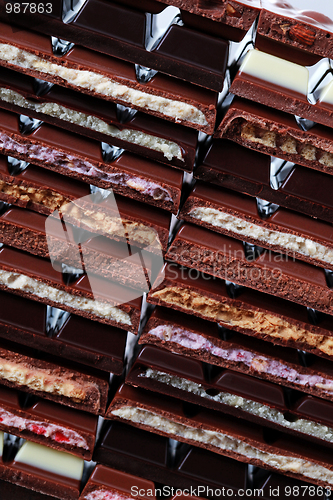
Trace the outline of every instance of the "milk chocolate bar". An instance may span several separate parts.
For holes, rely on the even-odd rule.
[[[332,317],[309,310],[304,306],[244,287],[235,288],[234,284],[226,283],[222,280],[202,273],[194,269],[188,269],[169,263],[164,268],[160,283],[150,291],[148,298],[149,302],[188,313],[207,320],[217,322],[226,328],[257,337],[280,345],[302,350],[331,359],[333,352],[332,334],[333,330]],[[155,317],[159,317],[160,311],[156,310],[151,314],[150,325]]]
[[[72,283],[66,284],[62,274],[54,269],[50,261],[9,247],[3,247],[0,251],[1,289],[28,298],[77,314],[81,316],[124,329],[128,331],[137,332],[140,318],[141,306],[141,297],[137,298],[138,292],[97,276],[82,274]]]
[[[265,248],[284,253],[296,258],[327,269],[333,269],[333,252],[331,261],[333,229],[331,224],[280,207],[270,216],[263,218],[258,214],[257,199],[205,183],[198,182],[193,189],[180,214],[180,218],[219,233],[227,235]]]
[[[41,257],[52,258],[52,262],[56,261],[60,263],[75,267],[77,260],[86,271],[135,289],[148,291],[151,277],[152,257],[146,250],[144,263],[148,268],[144,269],[138,248],[131,246],[131,255],[128,250],[127,242],[117,242],[102,235],[92,236],[89,232],[78,247],[75,233],[78,228],[67,223],[65,232],[60,218],[51,217],[47,218],[44,215],[15,207],[9,209],[0,216],[0,227],[1,231],[0,242],[14,247]],[[163,266],[162,252],[161,261]]]
[[[109,408],[107,415],[111,418],[123,420],[134,426],[184,442],[234,458],[238,460],[275,471],[280,471],[289,476],[326,487],[332,486],[333,467],[331,451],[323,446],[309,446],[304,441],[283,433],[273,437],[268,442],[268,437],[262,427],[255,424],[250,425],[239,419],[234,418],[212,410],[201,409],[197,407],[187,413],[181,401],[166,396],[160,397],[155,393],[123,385],[118,391]]]
[[[258,50],[251,50],[247,54],[230,88],[230,92],[239,96],[259,103],[312,121],[330,127],[333,114],[332,97],[333,83],[331,79],[318,92],[314,98],[316,102],[312,104],[308,99],[309,73],[307,68]],[[318,83],[324,75],[324,70],[322,75],[318,78]]]
[[[73,42],[77,44],[120,59],[148,67],[218,92],[222,90],[224,75],[228,54],[228,43],[224,40],[206,35],[190,28],[174,24],[169,26],[154,50],[145,50],[145,37],[150,28],[149,21],[144,12],[115,3],[103,0],[88,0],[70,24],[62,22],[62,2],[58,0],[57,5],[53,6],[54,13],[39,13],[31,14],[28,8],[25,13],[9,14],[5,15],[4,8],[0,10],[0,17],[3,21],[28,28],[38,28],[39,32]],[[164,6],[161,5],[159,9],[161,14]],[[141,9],[143,9],[146,2],[142,2]],[[111,26],[107,19],[113,19]],[[147,1],[147,13],[150,7]]]
[[[97,417],[87,413],[71,409],[71,408],[42,399],[40,399],[29,407],[26,407],[21,404],[23,394],[6,387],[0,387],[0,429],[5,432],[27,439],[34,442],[40,443],[58,450],[66,451],[90,461],[93,452],[97,428]]]
[[[266,250],[258,256],[252,253],[247,257],[245,247],[242,242],[223,235],[215,233],[199,226],[190,225],[186,223],[182,226],[167,253],[166,258],[184,266],[197,269],[203,272],[283,298],[329,314],[333,314],[332,292],[327,283],[325,270],[280,253],[276,253]]]
[[[281,431],[297,435],[302,438],[315,441],[319,444],[333,446],[333,441],[331,434],[333,429],[332,410],[332,403],[309,396],[296,391],[291,391],[281,386],[227,369],[216,370],[212,369],[210,373],[207,368],[211,368],[198,359],[178,355],[153,346],[144,346],[140,352],[126,378],[126,384],[171,396],[193,404],[213,409]]]
[[[0,296],[1,307],[0,326],[0,337],[9,340],[82,364],[94,367],[98,366],[98,369],[118,375],[122,374],[124,366],[124,355],[127,335],[124,331],[109,325],[103,325],[78,316],[72,315],[59,325],[51,323],[51,319],[48,315],[48,306],[32,300],[1,291]]]
[[[217,93],[170,77],[159,74],[146,84],[138,83],[132,64],[77,46],[60,59],[53,54],[49,37],[27,30],[20,30],[14,33],[8,24],[0,23],[0,65],[25,73],[37,78],[55,83],[91,95],[139,110],[207,133],[213,133],[216,115]]]
[[[40,444],[26,441],[17,452],[14,459],[6,463],[0,473],[2,479],[35,491],[66,500],[77,500],[79,497],[84,464],[83,460],[67,453],[49,448]]]
[[[218,136],[230,139],[249,148],[311,168],[330,174],[332,173],[333,159],[333,133],[332,128],[317,125],[306,131],[302,130],[298,125],[294,117],[286,113],[240,98],[235,98],[227,112],[217,131]]]
[[[112,188],[117,193],[155,205],[174,212],[178,210],[182,185],[183,173],[167,166],[126,152],[110,162],[103,158],[103,153],[101,143],[58,128],[44,123],[35,131],[29,135],[22,134],[19,129],[19,116],[12,112],[0,110],[0,149],[3,153],[28,162],[32,161],[37,165],[106,189]]]
[[[87,483],[80,496],[80,500],[89,500],[93,498],[96,500],[101,500],[105,498],[119,497],[125,500],[131,500],[135,495],[135,491],[140,492],[140,498],[147,500],[151,499],[156,499],[155,492],[155,484],[150,481],[106,467],[102,465],[97,465],[93,471]]]
[[[283,52],[283,57],[297,63],[309,66],[316,63],[322,58],[326,57],[331,58],[333,53],[332,35],[333,29],[332,15],[329,10],[326,2],[322,0],[311,7],[308,11],[306,6],[292,0],[283,4],[269,0],[261,0],[262,9],[260,13],[257,31],[257,37],[256,44],[262,51],[262,46],[267,47],[267,42],[273,42],[269,45],[271,53],[279,55]],[[260,38],[258,41],[258,34]]]
[[[102,372],[73,362],[67,362],[54,356],[41,356],[39,352],[34,349],[24,347],[1,338],[1,363],[2,369],[0,383],[11,388],[18,388],[28,393],[38,395],[55,402],[96,414],[104,414],[109,386],[109,373]]]
[[[36,81],[33,77],[1,67],[0,74],[0,107],[41,120],[76,133],[84,135],[96,140],[102,141],[127,150],[188,171],[192,171],[194,162],[198,135],[196,131],[178,124],[172,124],[164,120],[131,110],[128,117],[124,117],[115,103],[109,102],[62,87],[54,85],[40,96]],[[124,123],[120,120],[126,118]]]
[[[91,190],[87,184],[29,164],[22,172],[11,174],[9,170],[9,160],[0,154],[0,200],[47,215],[58,209],[65,217],[68,222],[92,232],[96,232],[109,236],[118,241],[124,241],[122,234],[116,231],[118,226],[112,223],[114,217],[118,221],[119,215],[115,214],[114,205],[111,198],[104,198],[98,203],[97,196],[88,198]],[[171,214],[156,207],[153,212],[148,205],[115,194],[116,205],[122,219],[122,223],[128,239],[134,245],[141,247],[149,246],[152,253],[154,248],[166,250],[171,219]]]
[[[173,314],[171,318],[169,310],[163,310],[151,316],[144,330],[139,342],[153,344],[165,348],[174,352],[195,358],[208,363],[228,368],[289,387],[332,401],[333,395],[332,360],[325,360],[315,356],[309,360],[309,366],[305,367],[296,350],[291,348],[278,346],[262,340],[245,336],[237,332],[233,332],[228,335],[221,334],[217,325],[212,325],[208,322],[179,312]]]
[[[202,164],[198,166],[195,175],[198,179],[257,197],[282,206],[333,223],[332,209],[333,207],[331,194],[333,187],[332,176],[297,165],[289,172],[276,190],[270,185],[270,160],[269,156],[248,149],[224,139],[214,141]]]

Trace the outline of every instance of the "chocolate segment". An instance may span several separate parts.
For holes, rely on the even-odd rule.
[[[127,150],[188,171],[192,171],[194,162],[197,143],[197,132],[189,128],[137,112],[128,120],[124,124],[119,121],[116,104],[86,95],[55,85],[41,96],[36,94],[33,77],[10,70],[2,66],[0,73],[0,106],[13,112],[24,114],[79,134],[84,135],[96,140],[109,143]]]
[[[243,146],[311,168],[330,174],[332,173],[333,159],[333,150],[332,145],[333,137],[332,128],[317,125],[304,132],[297,124],[294,117],[286,113],[240,98],[235,98],[232,103],[218,129],[217,135],[235,141]]]
[[[174,212],[178,210],[182,183],[183,173],[159,163],[127,153],[110,162],[104,160],[100,142],[67,132],[50,125],[43,124],[29,136],[20,133],[18,115],[8,111],[0,110],[0,148],[3,153],[28,162],[31,160],[37,165],[106,189],[112,188],[117,193],[155,205]]]
[[[225,187],[230,189],[257,197],[279,205],[333,223],[332,211],[333,207],[331,193],[333,186],[332,177],[328,175],[305,168],[301,166],[297,166],[290,171],[278,189],[273,189],[270,184],[270,157],[248,149],[227,140],[220,140],[214,142],[203,163],[197,169],[195,175],[198,179]]]
[[[256,199],[227,190],[220,187],[198,182],[193,189],[180,214],[180,218],[219,233],[224,234],[269,249],[287,254],[293,257],[327,269],[333,269],[333,259],[331,260],[333,230],[332,225],[295,212],[280,208],[272,215],[263,219],[259,214]]]
[[[129,331],[137,332],[140,317],[141,303],[141,297],[137,298],[138,292],[96,276],[90,275],[89,280],[87,275],[83,274],[72,284],[66,285],[61,273],[54,269],[50,261],[23,252],[9,247],[3,247],[0,251],[1,289],[28,298],[56,307],[60,307],[65,310],[84,317],[122,328]]]
[[[268,444],[264,437],[263,428],[254,424],[245,426],[243,421],[222,414],[202,409],[192,418],[187,413],[181,402],[166,396],[159,397],[154,393],[137,389],[124,385],[117,393],[108,411],[108,415],[113,418],[125,420],[132,425],[166,436],[177,437],[178,440],[220,453],[254,465],[258,465],[268,469],[281,471],[285,474],[306,481],[326,487],[332,483],[333,467],[331,453],[327,448],[318,446],[309,448],[303,441],[281,434]],[[216,439],[212,444],[212,435]]]
[[[54,355],[93,367],[97,366],[101,370],[119,375],[122,373],[126,340],[126,335],[124,331],[114,327],[95,322],[73,315],[59,328],[52,329],[47,323],[47,305],[2,291],[0,295],[1,309],[0,332],[1,337]]]
[[[0,387],[0,428],[4,431],[59,450],[65,451],[83,458],[89,460],[91,459],[94,446],[97,427],[97,417],[87,413],[78,411],[65,406],[56,404],[50,401],[40,399],[27,409],[20,405],[20,392],[4,387]]]
[[[150,291],[148,298],[149,302],[188,313],[207,320],[217,322],[229,329],[260,338],[280,345],[302,350],[332,359],[333,351],[332,334],[333,328],[332,317],[327,315],[316,315],[316,325],[311,322],[306,307],[292,302],[244,287],[240,287],[235,291],[222,280],[202,273],[194,269],[188,269],[169,263],[164,267],[160,283]],[[160,313],[155,311],[152,318]]]
[[[193,404],[209,408],[289,433],[297,435],[302,438],[315,441],[319,444],[333,446],[331,435],[333,428],[333,421],[330,416],[332,409],[332,403],[295,392],[288,391],[281,386],[226,369],[213,373],[209,376],[205,371],[203,363],[197,359],[174,354],[153,346],[144,346],[139,354],[126,378],[126,383],[131,385],[174,397]]]
[[[154,69],[204,87],[217,91],[222,90],[225,69],[228,53],[228,43],[223,40],[214,38],[183,26],[171,25],[154,50],[148,52],[145,48],[145,33],[150,29],[144,13],[112,2],[101,0],[88,0],[73,21],[65,24],[61,20],[61,13],[54,17],[46,14],[35,13],[34,15],[29,12],[24,15],[5,15],[4,11],[0,12],[0,17],[3,21],[21,25],[27,28],[34,28],[37,23],[39,31],[45,34],[55,36],[120,59]],[[105,20],[113,19],[112,26]],[[160,5],[159,11],[163,11],[164,6]],[[218,58],[212,55],[218,53]]]
[[[138,109],[158,117],[182,124],[209,133],[213,132],[216,114],[217,93],[159,74],[146,84],[141,84],[137,82],[133,65],[117,59],[77,46],[64,56],[60,63],[58,57],[53,55],[49,37],[30,31],[21,30],[14,34],[10,26],[2,23],[0,29],[1,33],[0,40],[1,46],[0,65],[11,68],[43,80],[47,80],[75,90]]]

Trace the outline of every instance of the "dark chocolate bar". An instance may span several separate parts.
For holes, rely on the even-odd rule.
[[[49,37],[27,30],[20,30],[13,33],[13,29],[8,24],[0,23],[0,40],[1,46],[0,65],[25,73],[37,78],[55,83],[91,95],[137,109],[157,117],[185,125],[207,133],[212,133],[214,129],[216,116],[217,93],[161,74],[156,75],[150,82],[143,84],[137,81],[133,65],[117,59],[80,47],[76,46],[60,59],[53,54]],[[22,62],[26,57],[26,63]]]
[[[141,113],[132,111],[125,123],[121,123],[122,114],[115,103],[109,102],[54,85],[40,96],[36,87],[36,80],[32,77],[1,66],[0,73],[0,107],[45,121],[51,124],[89,137],[127,150],[179,168],[183,170],[192,171],[195,158],[198,133],[192,129]]]
[[[164,395],[160,397],[155,393],[123,385],[118,391],[109,408],[107,414],[111,418],[123,420],[130,424],[155,433],[197,446],[234,458],[238,460],[275,471],[280,471],[289,476],[325,487],[330,487],[332,483],[333,467],[331,450],[322,446],[309,446],[304,441],[282,433],[269,437],[261,426],[250,424],[218,412],[197,407],[187,411],[182,402]]]
[[[298,125],[294,117],[288,114],[251,101],[239,98],[235,98],[232,103],[218,129],[217,135],[235,141],[243,146],[311,168],[327,173],[332,175],[333,157],[333,132],[332,128],[317,125],[304,132]]]
[[[1,479],[2,479],[35,491],[66,500],[77,500],[79,496],[84,464],[83,460],[67,453],[49,448],[40,444],[26,441],[20,448],[13,459],[7,462],[1,467],[0,474]]]
[[[48,315],[48,306],[32,300],[1,291],[0,296],[1,309],[0,324],[0,337],[9,340],[76,362],[95,367],[107,372],[111,372],[117,375],[121,375],[124,367],[124,355],[126,343],[126,333],[118,328],[94,322],[78,316],[72,315],[59,326],[58,324],[53,325]]]
[[[0,10],[0,19],[11,24],[23,26],[29,29],[37,28],[39,32],[73,42],[77,44],[120,59],[148,67],[218,92],[222,90],[224,75],[228,54],[228,43],[224,40],[207,35],[186,27],[175,24],[170,26],[162,37],[155,49],[148,51],[145,47],[145,34],[150,30],[149,21],[143,12],[110,1],[100,0],[88,0],[70,23],[62,22],[61,8],[63,3],[59,0],[51,4],[53,12],[36,13],[32,14],[28,8],[25,12],[14,13],[14,2],[8,2],[7,7],[3,6]],[[160,5],[159,13],[163,12],[164,6]],[[12,5],[12,13],[6,14]],[[110,25],[108,19],[114,20]],[[144,8],[144,1],[140,7]],[[146,11],[149,12],[149,4]],[[49,11],[50,7],[44,10]]]
[[[314,98],[315,102],[311,103],[308,98],[309,70],[302,66],[254,49],[248,52],[230,88],[230,92],[239,96],[282,111],[313,121],[322,125],[330,127],[332,122],[333,108],[331,96],[332,92],[332,79],[318,91]],[[326,68],[314,83],[314,87],[325,76]]]
[[[195,175],[198,179],[257,197],[282,206],[333,223],[333,206],[331,193],[333,189],[333,183],[332,176],[296,165],[288,174],[277,190],[270,186],[270,156],[253,151],[227,140],[215,140],[203,163],[198,166]]]
[[[165,258],[187,267],[197,269],[202,272],[265,292],[329,314],[333,314],[333,293],[326,280],[325,270],[280,253],[276,253],[266,250],[258,256],[252,253],[247,258],[245,246],[242,242],[221,234],[218,234],[204,228],[186,223],[181,227],[167,253]]]
[[[175,264],[167,263],[164,268],[160,283],[150,291],[148,298],[149,302],[188,313],[207,320],[217,322],[226,328],[257,337],[280,345],[302,350],[332,359],[333,351],[332,333],[333,329],[332,317],[312,311],[308,311],[306,307],[268,294],[226,283],[222,280],[202,273],[194,269],[188,269],[180,267]],[[151,316],[151,322],[154,317],[160,315],[157,309]]]
[[[115,159],[109,162],[103,158],[103,153],[101,143],[58,128],[44,123],[35,131],[29,135],[22,134],[19,129],[19,115],[5,110],[0,110],[0,149],[2,153],[28,162],[32,161],[37,165],[70,177],[107,189],[113,189],[117,193],[158,206],[176,213],[179,206],[183,176],[183,173],[165,165],[125,152]]]
[[[137,332],[140,318],[141,306],[141,297],[137,298],[138,292],[97,276],[82,274],[72,283],[66,284],[62,273],[54,269],[50,261],[9,247],[3,247],[0,251],[0,267],[2,276],[0,288],[15,294],[66,310],[75,314],[133,332]]]
[[[333,229],[331,224],[280,207],[271,216],[260,217],[256,200],[255,198],[244,195],[205,183],[198,182],[195,186],[181,211],[179,217],[189,222],[206,228],[265,248],[284,253],[293,257],[327,269],[333,269]]]
[[[97,417],[85,412],[80,411],[42,399],[32,403],[31,406],[27,407],[20,404],[23,394],[3,386],[0,389],[0,429],[5,432],[51,447],[58,450],[66,451],[87,460],[91,460],[95,442],[97,427]]]
[[[169,310],[163,309],[153,313],[147,323],[139,342],[153,344],[165,348],[174,352],[195,358],[208,363],[228,368],[305,392],[333,401],[333,380],[332,376],[333,364],[332,360],[327,360],[314,356],[307,360],[306,367],[299,357],[297,350],[291,348],[278,346],[262,340],[245,336],[237,332],[230,332],[229,335],[223,335],[217,326],[193,316],[173,311],[172,317]]]
[[[287,389],[278,385],[226,369],[209,371],[201,360],[175,354],[153,346],[144,346],[140,352],[126,378],[126,383],[131,385],[174,397],[193,404],[213,409],[269,427],[277,429],[323,445],[333,446],[332,432],[333,428],[332,411],[332,403]]]
[[[87,411],[96,415],[104,414],[108,392],[110,374],[75,363],[63,360],[52,355],[41,355],[39,351],[1,339],[1,374],[0,383],[5,386],[21,390],[70,407]]]

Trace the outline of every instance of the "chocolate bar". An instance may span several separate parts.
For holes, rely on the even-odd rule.
[[[21,486],[65,500],[77,500],[79,497],[84,464],[83,460],[67,453],[49,448],[40,444],[26,441],[21,447],[12,461],[6,463],[0,473],[0,477],[5,480]]]
[[[325,487],[330,487],[332,483],[333,468],[331,450],[322,446],[309,446],[303,441],[289,435],[280,434],[269,438],[262,427],[255,424],[248,423],[221,413],[195,407],[187,412],[181,401],[165,396],[160,397],[155,393],[123,385],[118,391],[107,412],[108,417],[126,421],[131,425],[168,437],[206,449],[234,458],[238,460],[275,471],[279,471],[289,476]]]
[[[148,67],[218,92],[222,90],[224,75],[228,54],[228,43],[224,40],[209,36],[186,27],[175,24],[169,26],[153,50],[146,50],[145,43],[145,37],[150,28],[149,21],[144,12],[108,1],[100,0],[88,0],[70,23],[62,23],[62,2],[58,0],[57,5],[52,5],[54,13],[40,13],[30,14],[29,9],[24,13],[6,14],[4,6],[0,11],[0,17],[3,21],[28,28],[38,27],[38,31],[48,35],[51,35],[120,59]],[[147,14],[150,7],[149,2],[143,2],[140,9],[144,9],[146,3]],[[164,6],[160,6],[159,12],[154,11],[154,15],[162,14]],[[15,4],[9,2],[6,10]],[[111,26],[107,19],[113,19]]]
[[[309,130],[305,131],[298,126],[294,117],[286,113],[240,98],[235,98],[227,112],[217,131],[218,136],[230,139],[249,148],[311,168],[330,174],[332,173],[333,157],[333,133],[332,128],[316,125]]]
[[[324,399],[333,400],[332,360],[327,360],[314,356],[309,359],[306,368],[299,358],[298,353],[295,349],[279,346],[256,338],[245,336],[237,332],[232,332],[228,335],[222,335],[217,326],[201,319],[178,312],[174,312],[170,318],[170,311],[165,309],[151,316],[146,325],[143,334],[140,338],[139,343],[147,343],[156,345],[177,353],[192,357],[208,363],[228,368],[261,378],[315,395]]]
[[[226,369],[209,371],[207,365],[197,359],[174,354],[153,346],[144,346],[140,352],[126,378],[126,384],[171,396],[189,403],[213,409],[247,420],[310,440],[322,445],[333,446],[332,432],[333,428],[332,413],[332,403],[287,389],[278,385]]]
[[[0,429],[5,432],[51,447],[55,449],[65,451],[78,456],[87,460],[91,459],[94,447],[97,428],[97,417],[87,413],[78,411],[65,406],[56,404],[50,401],[40,399],[29,407],[22,406],[20,403],[22,394],[15,390],[4,387],[0,387]]]
[[[333,229],[331,224],[279,207],[272,215],[262,218],[258,213],[258,206],[255,198],[244,195],[219,187],[199,182],[195,186],[180,213],[179,217],[189,222],[206,228],[218,233],[224,234],[265,248],[284,253],[293,257],[327,269],[333,269],[333,258],[329,256],[333,249],[332,245]]]
[[[332,292],[326,281],[325,270],[295,259],[286,255],[265,250],[258,258],[252,253],[247,259],[245,247],[242,242],[220,234],[215,233],[199,226],[184,224],[178,232],[172,244],[167,253],[166,258],[184,266],[197,269],[203,272],[283,298],[329,314],[333,314],[332,297]]]
[[[109,386],[109,374],[101,371],[83,366],[73,362],[67,362],[54,356],[41,356],[39,352],[33,349],[21,346],[12,342],[1,339],[1,363],[2,369],[0,383],[11,388],[18,388],[31,394],[40,395],[46,399],[78,409],[90,412],[96,415],[104,414]]]
[[[101,500],[107,498],[121,498],[125,500],[129,500],[136,496],[134,492],[140,493],[140,498],[147,500],[151,499],[156,499],[155,492],[155,486],[153,482],[106,467],[102,465],[97,465],[93,471],[80,497],[80,500],[89,500],[92,498],[96,500]]]
[[[124,355],[127,335],[123,330],[91,321],[87,319],[72,315],[59,325],[51,322],[52,316],[48,315],[48,307],[44,304],[2,291],[0,291],[1,314],[0,325],[0,337],[21,344],[82,364],[94,367],[98,366],[98,369],[118,375],[122,374],[124,366]]]
[[[269,0],[261,0],[262,8],[260,13],[257,31],[257,35],[256,46],[262,50],[263,45],[266,49],[269,40],[270,53],[275,55],[283,53],[283,57],[299,64],[309,66],[318,62],[321,58],[328,57],[332,57],[333,51],[332,39],[333,25],[332,19],[327,16],[331,15],[326,2],[322,0],[311,6],[312,10],[307,10],[306,6],[292,0],[282,4],[278,2]]]
[[[80,275],[73,283],[65,284],[62,274],[54,269],[50,261],[9,247],[3,247],[0,251],[0,262],[1,276],[0,288],[9,292],[47,304],[79,315],[83,317],[121,328],[136,333],[138,329],[141,309],[141,297],[138,298],[138,292],[91,274],[89,278],[86,274]]]
[[[136,246],[149,246],[153,253],[154,248],[166,250],[168,240],[171,217],[170,213],[157,208],[152,211],[149,206],[134,200],[115,194],[115,200],[118,211],[116,215],[112,197],[103,199],[98,203],[97,196],[87,197],[91,192],[90,187],[86,184],[40,168],[30,164],[21,172],[10,176],[7,157],[0,155],[0,200],[48,215],[58,208],[65,217],[66,221],[90,231],[109,236],[118,241],[123,241],[122,233],[116,233],[117,225],[112,224],[112,218],[118,219],[120,213],[122,221],[128,239]]]
[[[294,167],[285,177],[276,190],[270,184],[270,157],[248,149],[227,140],[215,140],[204,161],[196,170],[195,175],[198,179],[257,197],[282,206],[333,223],[332,211],[333,207],[331,194],[333,187],[333,181],[331,176],[299,166]],[[251,164],[251,169],[247,166]]]
[[[308,311],[306,307],[267,294],[243,287],[236,288],[234,284],[226,283],[222,280],[202,273],[196,270],[179,267],[175,264],[167,263],[164,268],[160,283],[150,291],[147,300],[151,303],[181,311],[211,321],[217,322],[226,328],[257,337],[280,345],[302,350],[332,359],[332,337],[333,325],[331,316],[319,314],[314,311]],[[161,312],[159,308],[152,313],[149,324],[153,323],[155,317],[158,318]]]
[[[39,96],[36,80],[30,76],[1,67],[0,74],[0,106],[11,111],[30,116],[76,133],[81,134],[102,142],[112,142],[113,145],[127,150],[179,168],[183,170],[192,171],[195,158],[198,132],[178,124],[172,124],[166,121],[131,110],[127,118],[117,107],[116,103],[109,102],[54,85]],[[120,122],[122,118],[126,118],[124,123]]]
[[[117,193],[155,205],[174,212],[178,210],[182,185],[183,173],[167,166],[125,152],[115,159],[109,161],[103,158],[101,143],[63,130],[43,123],[38,129],[28,136],[21,133],[19,129],[19,115],[5,110],[0,110],[0,149],[3,153],[28,162],[32,161],[37,165],[106,189],[112,188]]]
[[[209,134],[213,132],[215,123],[216,114],[217,94],[209,90],[159,74],[146,84],[142,84],[137,81],[133,65],[117,59],[80,47],[75,47],[61,59],[53,54],[49,37],[32,31],[20,30],[14,33],[9,25],[0,23],[0,65],[25,73],[37,78],[55,83],[72,89],[126,106],[141,110],[149,114],[191,127]]]
[[[132,288],[148,292],[151,275],[153,259],[147,249],[143,258],[139,249],[132,246],[130,256],[126,240],[122,242],[116,242],[101,235],[96,236],[89,233],[84,237],[80,238],[80,245],[77,244],[76,233],[78,228],[67,223],[65,232],[60,218],[46,216],[20,208],[14,207],[0,215],[0,227],[2,231],[0,242],[42,257],[50,258],[54,261],[81,269],[81,263],[87,273],[93,273],[97,275]],[[163,258],[161,253],[161,265],[163,265]],[[142,261],[146,267],[144,269]]]
[[[230,88],[230,92],[239,96],[259,103],[312,121],[330,127],[333,114],[333,107],[331,103],[332,85],[332,80],[320,89],[315,97],[316,101],[313,105],[307,98],[308,94],[309,72],[307,68],[258,50],[251,50],[247,54]],[[322,75],[318,77],[318,83],[324,75],[324,70]]]

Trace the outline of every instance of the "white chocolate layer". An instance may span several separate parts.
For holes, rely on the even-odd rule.
[[[15,463],[21,463],[35,467],[49,472],[80,481],[83,473],[84,461],[78,457],[72,455],[68,453],[52,449],[43,445],[27,441],[26,441],[19,450],[15,458]]]
[[[148,110],[158,112],[165,116],[173,118],[176,121],[184,120],[194,124],[207,125],[207,121],[204,114],[200,110],[194,106],[186,103],[147,93],[127,86],[119,83],[99,73],[92,71],[75,69],[53,63],[32,53],[9,44],[0,43],[0,58],[4,61],[14,66],[21,68],[37,71],[42,74],[47,74],[52,75],[60,78],[79,89],[86,89],[103,96],[109,96],[113,98],[137,107]]]
[[[267,54],[256,49],[248,51],[240,68],[240,72],[241,72],[287,89],[300,93],[305,97],[308,92],[309,71],[305,67],[285,60],[272,55]]]
[[[17,289],[33,295],[40,298],[45,298],[51,300],[60,306],[65,305],[74,309],[94,314],[96,316],[116,321],[128,325],[132,324],[130,316],[119,308],[111,305],[109,303],[78,296],[70,294],[22,274],[0,270],[0,283],[11,289]]]
[[[240,235],[247,237],[251,237],[261,242],[265,242],[271,245],[276,245],[299,253],[325,263],[333,264],[333,249],[323,245],[309,238],[306,238],[298,235],[267,229],[263,226],[254,224],[243,219],[217,209],[202,206],[192,209],[189,215],[194,218],[207,223],[215,227],[219,227]]]
[[[10,89],[4,88],[0,88],[0,100],[31,110],[69,122],[110,136],[111,137],[120,139],[132,144],[136,144],[161,153],[170,161],[174,158],[184,161],[181,148],[174,142],[152,135],[139,131],[126,128],[120,129],[107,123],[95,116],[89,115],[66,107],[58,104],[49,102],[45,103],[38,103],[30,101],[18,93]]]
[[[115,491],[113,491],[105,489],[97,489],[82,497],[82,500],[133,500],[133,496],[129,496],[124,493],[121,494]]]
[[[176,439],[180,437],[198,443],[210,445],[218,449],[236,453],[249,459],[259,460],[264,464],[284,472],[289,472],[299,474],[312,479],[317,479],[333,485],[333,472],[325,467],[309,460],[276,453],[270,453],[247,443],[242,440],[226,434],[208,429],[191,427],[172,420],[150,411],[141,408],[129,406],[124,406],[112,411],[113,415],[132,422],[142,424],[151,428],[171,435]]]
[[[152,379],[165,384],[210,400],[222,403],[231,407],[238,408],[243,411],[275,423],[289,429],[303,433],[333,443],[333,428],[302,418],[293,421],[287,420],[282,412],[269,406],[237,395],[222,391],[216,395],[212,396],[204,389],[202,385],[190,380],[149,368],[143,373],[140,376]]]

